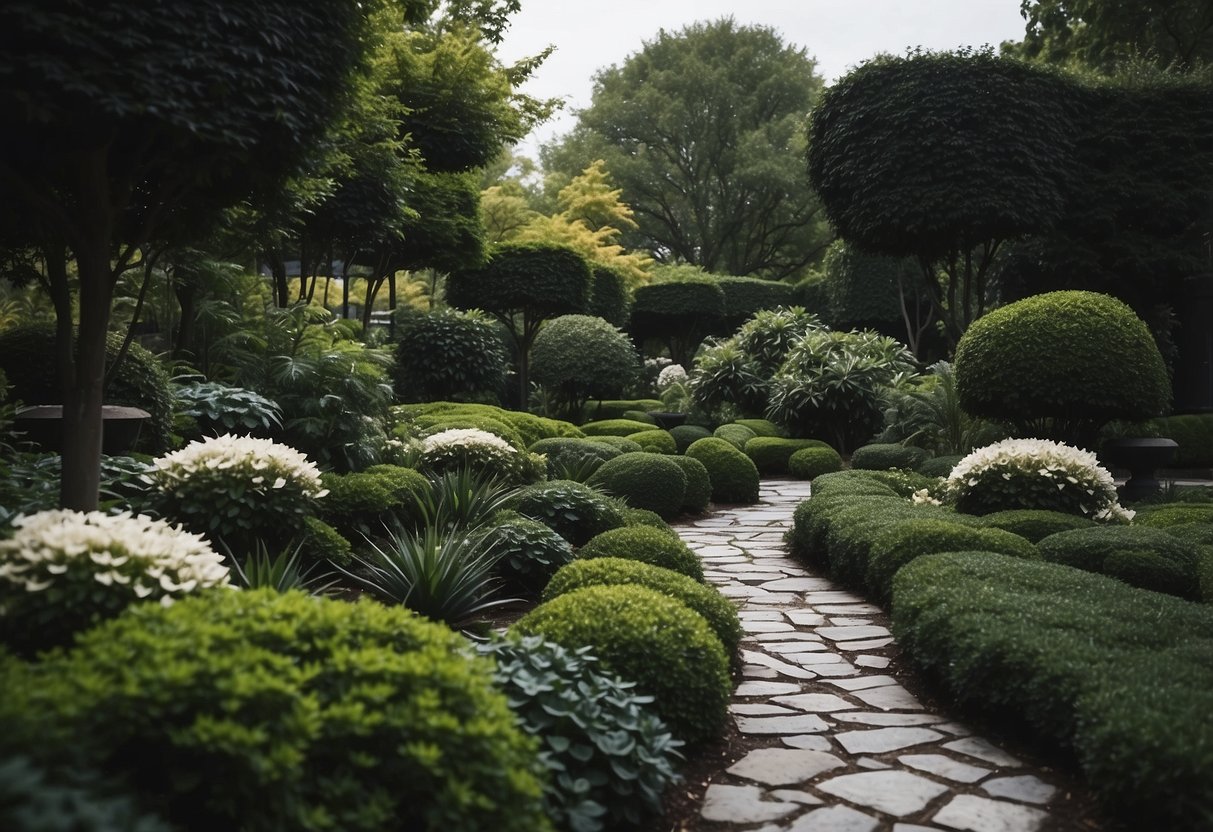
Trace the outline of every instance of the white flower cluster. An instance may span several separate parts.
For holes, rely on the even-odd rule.
[[[679,364],[671,364],[662,369],[657,378],[656,383],[658,391],[663,391],[670,386],[674,384],[685,384],[688,379],[688,375],[683,366]]]
[[[328,493],[322,485],[318,469],[302,452],[268,439],[226,434],[193,442],[181,449],[153,461],[153,478],[163,490],[172,491],[192,478],[201,475],[209,478],[217,475],[245,481],[256,491],[277,490],[291,484],[307,497],[318,498]]]
[[[0,579],[27,592],[41,592],[88,571],[94,582],[139,599],[157,597],[165,607],[184,594],[202,588],[230,586],[228,568],[204,538],[145,515],[132,516],[129,512],[111,515],[100,512],[83,513],[67,510],[53,510],[16,518],[13,523],[17,530],[11,538],[0,542]]]
[[[516,449],[505,440],[487,431],[471,428],[469,429],[448,429],[424,438],[422,442],[422,453],[426,456],[433,454],[473,448],[494,451],[503,456],[511,456],[517,453]]]

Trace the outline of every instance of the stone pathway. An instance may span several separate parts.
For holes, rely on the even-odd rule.
[[[787,555],[783,539],[794,507],[810,493],[807,482],[764,480],[760,503],[717,513],[677,530],[703,560],[707,578],[738,604],[746,636],[741,645],[744,679],[734,693],[731,710],[740,732],[761,745],[711,781],[700,813],[706,829],[718,823],[756,832],[925,832],[929,830],[967,830],[971,832],[1036,832],[1048,819],[1047,806],[1058,790],[1014,757],[943,716],[930,713],[889,674],[891,637],[878,608],[811,573]]]

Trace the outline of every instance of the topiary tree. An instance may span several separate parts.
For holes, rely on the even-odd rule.
[[[823,288],[828,301],[828,318],[831,326],[840,329],[858,329],[871,328],[903,339],[915,355],[922,355],[923,340],[928,336],[935,319],[935,312],[921,284],[921,270],[911,257],[897,258],[861,252],[842,239],[832,244],[823,261]]]
[[[488,316],[476,310],[466,312],[445,309],[427,312],[406,311],[398,313],[396,359],[394,370],[394,388],[398,400],[409,402],[490,398],[495,400],[504,383],[507,356],[499,332]]]
[[[586,310],[588,314],[602,318],[620,328],[626,327],[630,317],[630,300],[626,275],[618,269],[600,265],[595,265],[592,270],[592,283]]]
[[[800,294],[795,285],[775,280],[737,276],[723,275],[716,277],[717,285],[721,288],[724,298],[725,327],[729,330],[739,327],[755,314],[761,311],[793,306],[799,302]]]
[[[722,334],[728,331],[724,293],[716,281],[705,275],[701,277],[681,277],[673,280],[657,281],[637,288],[634,292],[630,330],[638,340],[650,338],[662,341],[669,348],[671,361],[685,367],[689,366],[696,349],[706,336],[713,334]]]
[[[586,309],[592,278],[589,265],[579,254],[565,247],[546,244],[511,244],[497,247],[483,267],[453,271],[449,276],[446,285],[446,300],[453,306],[464,309],[483,309],[505,323],[517,346],[520,401],[526,402],[529,391],[530,351],[544,321],[563,315],[581,313]]]
[[[616,396],[635,376],[640,362],[630,339],[621,331],[604,319],[585,315],[565,315],[551,321],[537,334],[532,349],[531,364],[533,379],[545,388],[551,397],[559,416],[571,419],[580,417],[588,399]]]
[[[1010,422],[1021,436],[1045,437],[1092,448],[1100,426],[1112,420],[1142,421],[1162,414],[1170,403],[1170,387],[1162,357],[1146,326],[1127,305],[1106,295],[1076,291],[1063,291],[1034,296],[999,309],[976,322],[958,345],[954,371],[961,405],[973,415]]]

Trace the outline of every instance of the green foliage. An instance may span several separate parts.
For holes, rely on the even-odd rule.
[[[653,698],[635,693],[634,685],[606,672],[588,647],[570,649],[536,636],[494,640],[477,646],[478,652],[495,660],[495,685],[507,695],[512,711],[520,718],[522,729],[540,740],[540,759],[550,774],[544,797],[548,816],[563,828],[589,832],[610,828],[637,826],[661,809],[661,798],[666,787],[679,780],[675,770],[680,743],[671,737],[664,724],[652,711]]]
[[[1106,575],[1123,581],[1128,584],[1193,600],[1202,598],[1198,569],[1198,553],[1196,548],[1159,529],[1120,527],[1080,528],[1059,532],[1040,541],[1038,548],[1044,560]]]
[[[588,405],[587,414],[590,420],[611,420],[624,418],[623,413],[630,411],[659,411],[663,409],[663,402],[659,399],[626,399],[624,400],[602,400]]]
[[[624,522],[621,511],[598,490],[590,486],[570,481],[554,480],[526,487],[519,492],[515,508],[519,513],[543,523],[551,528],[574,546],[580,546],[604,531],[621,527]]]
[[[785,435],[782,429],[773,422],[766,419],[754,418],[741,418],[734,420],[735,424],[745,427],[754,432],[758,437],[780,437]]]
[[[828,299],[828,318],[832,327],[846,330],[872,327],[887,332],[904,332],[900,294],[905,294],[909,303],[913,304],[922,279],[919,267],[911,260],[863,253],[843,240],[836,240],[829,248],[822,263],[824,289]]]
[[[570,419],[580,415],[588,399],[619,395],[636,374],[639,359],[630,339],[614,326],[601,318],[584,315],[564,315],[548,322],[539,332],[534,341],[531,358],[532,378],[546,389],[556,402],[558,411]]]
[[[712,486],[709,474],[703,463],[696,459],[682,455],[667,457],[679,466],[686,477],[686,488],[682,501],[681,510],[697,514],[706,511],[711,500]]]
[[[175,383],[172,390],[177,403],[176,413],[192,419],[197,431],[187,433],[186,438],[227,433],[242,435],[254,434],[264,436],[276,428],[281,428],[281,411],[276,403],[252,391],[215,382],[192,381],[184,384]]]
[[[628,410],[623,413],[621,417],[622,419],[644,423],[652,426],[656,426],[657,422],[655,418],[647,412],[635,410]]]
[[[1006,437],[1006,431],[995,422],[971,417],[961,406],[953,370],[949,363],[940,361],[930,367],[930,374],[904,386],[887,389],[886,396],[887,407],[884,413],[884,430],[875,441],[882,443],[899,443],[923,448],[936,455],[965,455],[973,450]]]
[[[630,328],[633,335],[640,339],[650,338],[662,340],[670,350],[670,357],[674,362],[687,367],[698,346],[707,335],[720,334],[728,331],[723,291],[715,280],[705,277],[659,280],[637,287],[634,292]]]
[[[1080,771],[1108,814],[1131,827],[1155,827],[1191,832],[1205,828],[1213,809],[1213,793],[1208,780],[1213,733],[1205,715],[1213,705],[1213,614],[1208,607],[1127,586],[1109,578],[1043,562],[1033,562],[981,552],[922,557],[899,572],[894,589],[893,630],[905,657],[967,711],[994,716],[1017,733],[1031,737],[1077,760]]]
[[[713,437],[727,441],[739,450],[743,450],[746,443],[757,435],[751,428],[735,423],[729,423],[719,427],[712,433]]]
[[[128,777],[147,806],[181,830],[304,828],[380,831],[408,819],[423,827],[468,830],[550,828],[541,808],[534,743],[518,733],[504,697],[491,689],[491,666],[463,655],[463,639],[404,610],[264,591],[222,592],[165,607],[146,605],[81,637],[76,649],[30,668],[37,685],[22,707],[51,716],[59,741],[79,743],[97,769]]]
[[[758,436],[747,441],[744,447],[745,454],[753,461],[760,472],[766,474],[786,474],[789,470],[789,460],[796,451],[808,448],[829,448],[828,444],[816,439],[792,439],[769,436]]]
[[[1159,436],[1173,439],[1178,445],[1176,456],[1173,464],[1177,467],[1213,467],[1213,414],[1191,414],[1159,418],[1152,421]]]
[[[522,433],[514,426],[493,415],[460,411],[448,411],[419,416],[403,428],[396,431],[397,435],[403,437],[423,438],[449,429],[463,429],[472,428],[485,431],[501,438],[517,449],[521,450],[526,447]]]
[[[24,755],[10,754],[0,758],[0,826],[9,832],[168,832],[172,828],[159,819],[139,810],[131,796],[120,792],[94,772],[57,770],[40,765]]]
[[[823,474],[840,471],[842,467],[842,458],[831,446],[824,447],[806,447],[794,451],[787,461],[788,473],[796,479],[812,480]]]
[[[855,449],[851,455],[851,468],[876,470],[899,469],[916,469],[929,457],[929,453],[922,448],[897,444],[870,444]]]
[[[1167,529],[1177,525],[1192,523],[1213,523],[1213,505],[1206,503],[1171,503],[1155,505],[1138,505],[1133,525]]]
[[[918,465],[917,472],[926,476],[946,478],[965,455],[947,455],[931,458]]]
[[[623,453],[636,452],[641,450],[640,445],[626,436],[605,435],[590,437],[590,441],[596,444],[603,445],[618,450]]]
[[[662,429],[653,429],[629,434],[627,438],[640,446],[642,450],[651,454],[674,455],[678,453],[678,443],[670,432]]]
[[[520,443],[519,448],[525,448],[541,439],[561,437],[568,438],[583,437],[582,431],[570,423],[538,416],[526,412],[509,410],[494,406],[481,404],[442,402],[433,402],[428,404],[399,406],[393,409],[394,416],[406,425],[426,423],[427,419],[436,419],[432,424],[438,424],[445,420],[472,418],[483,420],[490,419],[516,431]],[[484,421],[479,425],[493,433],[497,432],[488,421]],[[410,431],[406,426],[396,430],[403,430],[407,436]],[[503,437],[513,442],[512,435]]]
[[[556,571],[573,559],[573,550],[566,540],[544,524],[511,511],[501,513],[493,519],[486,541],[498,559],[498,571],[509,585],[519,587],[530,597],[536,596]]]
[[[515,485],[530,483],[544,478],[546,474],[546,461],[539,455],[520,450],[498,436],[476,429],[446,428],[430,434],[421,441],[416,462],[420,471],[432,478],[450,471],[466,469]]]
[[[1115,419],[1138,421],[1159,415],[1170,403],[1170,385],[1159,351],[1145,324],[1124,304],[1108,296],[1087,292],[1065,291],[1040,295],[1000,308],[974,324],[957,348],[955,365],[956,383],[961,405],[972,414],[1011,422],[1022,435],[1090,442],[1098,426]]]
[[[674,438],[677,448],[678,453],[685,453],[686,448],[695,441],[702,438],[706,438],[713,435],[711,431],[699,425],[689,425],[685,424],[673,427],[669,431],[670,435]]]
[[[629,506],[651,510],[666,519],[676,516],[681,510],[686,495],[687,477],[680,465],[663,455],[641,451],[636,453],[626,453],[606,461],[597,469],[593,481],[606,492],[622,498]]]
[[[322,571],[318,561],[304,562],[304,543],[295,543],[272,553],[263,541],[257,541],[252,548],[238,555],[228,552],[227,559],[231,566],[233,583],[244,589],[266,589],[281,593],[293,590],[302,590],[317,595],[326,594],[336,582],[331,573]],[[345,562],[350,559],[350,546],[347,540],[343,552]]]
[[[322,482],[328,493],[319,500],[319,516],[347,539],[355,540],[379,534],[386,528],[398,524],[411,525],[419,516],[418,498],[429,490],[429,484],[423,475],[412,469],[384,465],[371,467],[367,471],[345,475],[330,473],[322,474]]]
[[[623,509],[623,515],[626,527],[636,527],[643,526],[656,529],[669,536],[675,538],[679,537],[678,533],[667,522],[654,512],[644,509],[629,508]]]
[[[517,498],[519,491],[501,480],[469,468],[454,468],[430,480],[428,489],[418,494],[418,508],[422,529],[471,530],[484,525],[498,512],[505,508]]]
[[[694,402],[700,406],[710,410],[717,408],[726,403],[730,403],[741,409],[742,413],[762,413],[767,403],[767,381],[754,360],[737,344],[735,339],[727,339],[721,342],[707,345],[698,352],[689,381]]]
[[[782,309],[793,306],[797,303],[799,293],[793,284],[778,281],[750,277],[728,276],[719,276],[716,281],[724,294],[724,312],[727,328],[735,328],[740,326],[757,313],[764,310]]]
[[[302,566],[330,563],[345,565],[351,561],[352,547],[350,541],[332,526],[316,517],[307,517],[304,521],[304,528],[299,535],[300,543],[300,558]]]
[[[442,400],[495,398],[504,387],[507,356],[500,335],[487,315],[475,310],[466,312],[450,309],[424,312],[397,313],[395,363],[393,378],[397,399],[409,402]]]
[[[640,432],[653,430],[651,424],[620,418],[583,423],[581,427],[582,432],[588,437],[615,436],[623,436],[627,437]]]
[[[691,744],[712,740],[724,729],[731,687],[725,650],[704,619],[684,605],[653,590],[633,585],[586,587],[551,600],[527,614],[515,624],[513,630],[523,635],[539,635],[572,649],[588,645],[608,669],[636,683],[638,692],[655,697],[654,709],[677,737]]]
[[[1020,509],[994,512],[980,517],[982,527],[1002,529],[1022,537],[1035,545],[1045,537],[1062,532],[1093,527],[1095,523],[1090,519],[1066,513],[1039,509]]]
[[[686,451],[685,455],[702,463],[708,472],[712,486],[712,501],[722,503],[754,503],[758,501],[760,479],[758,470],[754,463],[747,455],[725,440],[713,437],[695,441]]]
[[[784,363],[796,342],[803,336],[823,328],[819,316],[799,306],[790,305],[756,312],[738,328],[735,337],[737,344],[754,363],[757,372],[765,378],[770,376]]]
[[[606,320],[615,327],[626,328],[630,318],[630,297],[625,276],[617,270],[606,266],[597,265],[592,268],[592,279],[589,296],[586,306],[586,314]]]
[[[554,438],[540,440],[530,447],[531,452],[546,455],[548,478],[553,479],[574,479],[583,482],[605,461],[621,454],[622,450],[589,440]],[[580,477],[563,476],[567,472],[576,472],[584,475]]]
[[[702,583],[704,579],[702,565],[699,559],[681,539],[649,526],[629,526],[603,532],[586,543],[577,553],[579,559],[622,558],[672,570]]]
[[[578,560],[562,568],[552,579],[542,594],[544,602],[587,586],[634,584],[651,589],[676,600],[703,616],[730,656],[735,653],[742,635],[742,631],[735,606],[715,588],[672,570],[630,559],[611,557],[604,557],[591,560]]]

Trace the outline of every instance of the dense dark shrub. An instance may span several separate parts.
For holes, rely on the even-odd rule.
[[[711,436],[723,439],[733,445],[739,450],[743,450],[746,443],[758,435],[754,430],[741,424],[733,423],[718,426]]]
[[[351,542],[331,525],[315,517],[306,517],[303,522],[303,530],[296,536],[299,541],[301,566],[305,568],[310,565],[320,566],[331,563],[341,566],[347,566],[351,563],[352,549]]]
[[[582,439],[551,438],[538,441],[531,446],[529,451],[546,455],[548,476],[554,479],[566,478],[561,475],[572,467],[591,473],[603,462],[621,454],[620,450],[598,442]]]
[[[564,567],[555,574],[543,593],[543,602],[587,586],[633,584],[652,589],[676,600],[703,616],[730,656],[734,653],[742,636],[742,631],[735,606],[714,587],[706,585],[678,572],[630,559],[606,557],[590,560],[579,560]]]
[[[761,311],[794,306],[799,300],[799,292],[794,285],[774,280],[729,275],[716,278],[716,283],[723,292],[726,327],[730,329],[739,327],[755,314]]]
[[[906,469],[915,470],[929,457],[929,453],[921,448],[896,444],[869,444],[854,450],[851,457],[851,468],[856,469],[882,470],[893,469]]]
[[[712,484],[712,501],[722,503],[753,503],[758,501],[760,483],[759,472],[751,459],[726,440],[713,437],[698,440],[687,449],[685,455],[702,463],[707,470]]]
[[[620,455],[603,463],[595,473],[594,482],[608,492],[622,498],[632,507],[650,510],[667,519],[677,515],[681,510],[686,492],[687,478],[681,467],[670,458],[654,453],[641,452]]]
[[[1097,527],[1060,532],[1045,538],[1038,545],[1039,552],[1045,560],[1117,578],[1128,584],[1193,600],[1201,598],[1197,550],[1160,529],[1128,527]]]
[[[397,430],[406,435],[410,434],[409,425],[424,417],[436,416],[451,417],[487,417],[512,427],[521,437],[522,447],[527,447],[541,439],[550,438],[578,438],[584,436],[578,427],[568,422],[538,416],[526,412],[509,410],[489,405],[469,403],[433,402],[425,404],[396,406],[392,414],[403,423]]]
[[[947,477],[958,463],[963,459],[965,455],[944,455],[925,460],[915,469],[921,474],[932,477]]]
[[[745,443],[744,453],[753,461],[760,472],[766,474],[788,474],[788,464],[791,457],[796,451],[807,448],[831,448],[827,443],[814,439],[791,439],[779,437],[758,436]]]
[[[1200,523],[1213,524],[1213,504],[1199,503],[1171,503],[1165,504],[1138,506],[1133,525],[1155,528],[1167,528],[1178,525],[1192,523]]]
[[[699,425],[693,425],[683,424],[669,429],[669,432],[674,439],[677,447],[678,453],[685,453],[686,448],[695,441],[702,438],[706,438],[714,434],[706,428]]]
[[[653,426],[657,426],[657,420],[646,411],[630,410],[624,412],[621,417],[622,419],[645,423]]]
[[[672,456],[668,458],[680,467],[687,479],[686,489],[682,502],[682,509],[689,512],[698,513],[706,511],[711,499],[712,488],[710,476],[705,466],[699,460],[685,456]]]
[[[799,479],[812,480],[823,474],[840,471],[842,467],[842,458],[832,447],[826,445],[822,447],[806,447],[794,451],[787,461],[788,474]]]
[[[602,265],[593,265],[592,270],[592,277],[586,310],[587,314],[604,319],[614,326],[624,328],[628,325],[630,314],[630,298],[626,283],[626,278],[618,271]]]
[[[678,453],[677,442],[669,431],[661,429],[653,429],[651,430],[629,434],[627,438],[639,445],[643,451],[653,454],[674,455]]]
[[[630,339],[613,325],[602,319],[585,315],[565,315],[550,321],[540,330],[534,341],[531,356],[531,377],[547,390],[561,415],[566,418],[575,418],[581,414],[588,399],[617,396],[636,374],[640,362]]]
[[[1139,421],[1159,415],[1170,403],[1170,386],[1162,358],[1146,325],[1127,306],[1114,298],[1090,292],[1064,291],[1034,296],[998,309],[975,321],[958,343],[955,361],[956,383],[962,406],[973,415],[1012,422],[1022,436],[1054,438],[1091,447],[1098,426],[1115,419]]]
[[[687,368],[698,344],[708,335],[725,333],[729,328],[725,318],[724,293],[714,279],[704,278],[657,281],[637,287],[633,294],[630,328],[634,337],[641,340],[649,338],[661,340],[669,348],[672,361]]]
[[[649,510],[632,508],[623,509],[623,514],[626,527],[633,527],[642,526],[654,528],[671,537],[679,537],[677,531],[668,523],[657,514]]]
[[[395,364],[393,373],[394,389],[398,399],[407,402],[446,400],[496,400],[504,386],[507,358],[505,346],[493,320],[478,309],[466,312],[448,308],[426,312],[404,311],[397,312]]]
[[[122,793],[96,773],[41,765],[24,754],[0,754],[0,827],[8,832],[170,832],[171,826],[140,810],[130,796]]]
[[[243,591],[184,600],[167,609],[150,603],[84,635],[75,649],[38,663],[25,707],[48,714],[64,741],[81,742],[97,769],[125,776],[145,804],[181,830],[313,828],[320,817],[333,829],[370,830],[405,827],[469,830],[549,828],[541,806],[534,743],[518,732],[504,696],[492,690],[490,664],[463,656],[463,639],[402,609],[262,591]]]
[[[1037,543],[1046,537],[1065,531],[1092,527],[1096,524],[1090,519],[1076,515],[1053,511],[1034,509],[1023,509],[994,512],[983,516],[979,520],[982,527],[1003,529],[1024,538],[1030,542]]]
[[[581,483],[563,480],[555,480],[527,486],[518,494],[516,510],[521,514],[544,523],[576,547],[605,531],[621,527],[624,521],[620,509],[599,491]]]
[[[519,588],[531,595],[537,594],[557,570],[574,559],[573,551],[568,541],[544,524],[511,511],[495,515],[488,529],[487,543],[497,558],[497,571],[511,585]]]
[[[584,423],[580,426],[583,433],[588,437],[609,436],[627,436],[644,431],[653,430],[652,424],[619,418]]]
[[[194,380],[188,383],[173,383],[172,390],[175,400],[175,428],[187,440],[224,434],[268,436],[273,429],[281,427],[281,409],[275,402],[253,391],[216,382]]]
[[[1213,413],[1171,416],[1153,420],[1152,424],[1160,436],[1173,439],[1177,443],[1178,447],[1173,464],[1177,467],[1208,468],[1213,466]]]
[[[540,635],[571,648],[590,646],[606,667],[626,679],[636,682],[638,692],[655,696],[655,709],[676,736],[692,744],[716,738],[724,728],[731,689],[726,653],[704,618],[679,602],[646,587],[630,586],[590,586],[561,596],[536,608],[517,622],[512,629],[523,635]]]
[[[609,447],[624,453],[637,452],[643,449],[640,445],[627,437],[610,435],[597,436],[589,437],[590,441]]]
[[[701,582],[704,578],[702,565],[699,559],[679,537],[670,535],[662,530],[646,526],[630,526],[603,532],[585,544],[577,553],[578,558],[587,560],[598,558],[622,558],[672,570]]]
[[[768,419],[754,418],[738,418],[732,423],[751,429],[757,436],[764,437],[780,437],[785,435],[784,430],[778,425]]]
[[[350,541],[361,541],[364,535],[375,536],[381,534],[386,526],[391,526],[398,522],[410,525],[418,519],[418,497],[428,491],[429,485],[425,477],[413,469],[381,464],[359,473],[345,474],[324,473],[320,479],[329,493],[319,500],[319,516]]]

